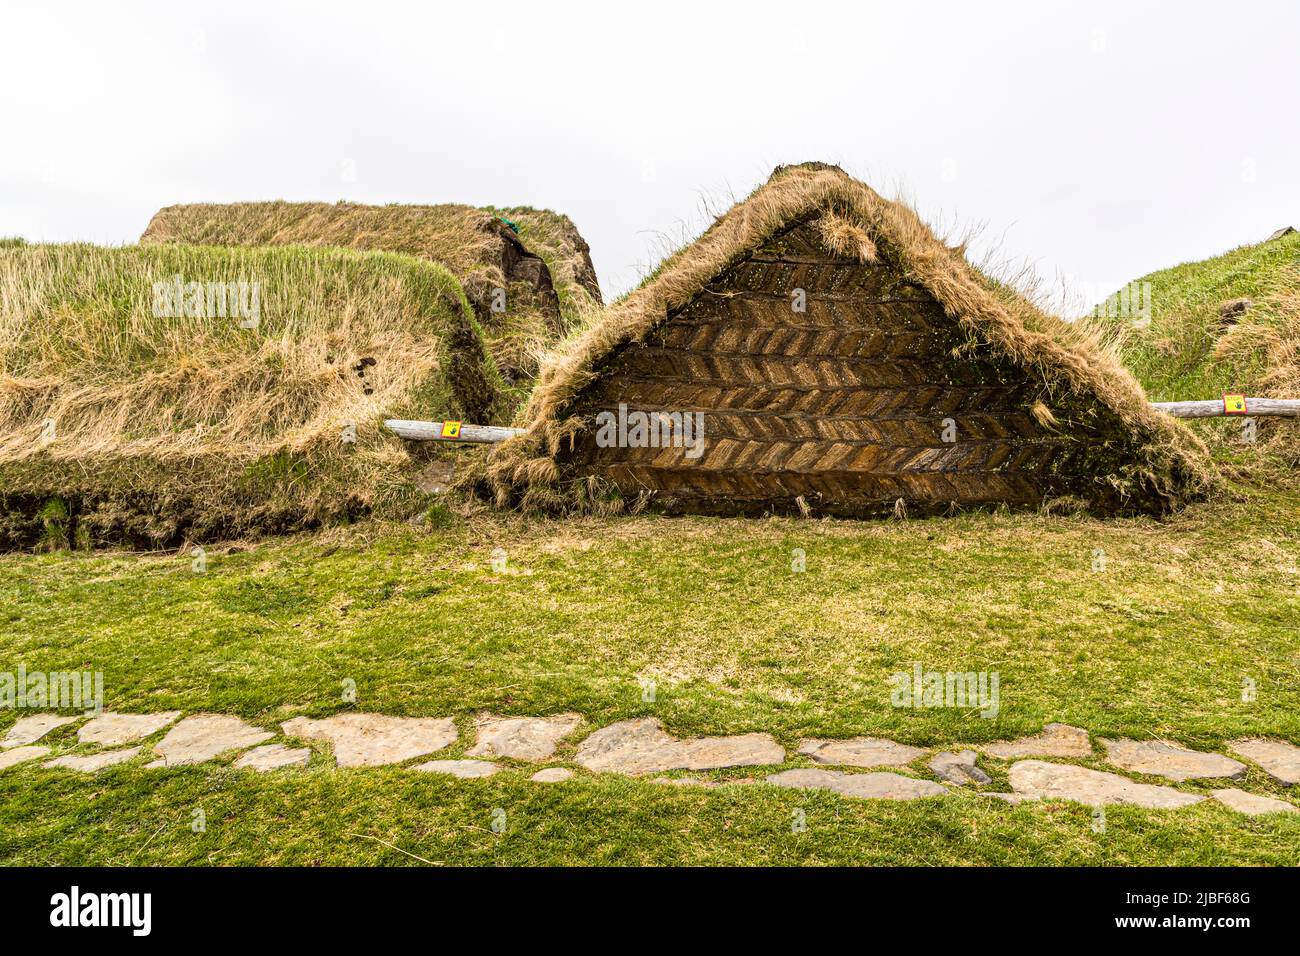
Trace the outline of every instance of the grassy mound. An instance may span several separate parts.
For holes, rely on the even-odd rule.
[[[577,326],[602,304],[602,296],[590,254],[590,248],[568,216],[548,210],[540,210],[529,207],[488,207],[487,211],[506,219],[518,227],[518,234],[528,250],[540,257],[547,265],[556,294],[566,333]]]
[[[1115,317],[1117,296],[1097,308],[1097,313],[1120,338],[1122,358],[1145,387],[1152,401],[1214,399],[1226,391],[1242,390],[1254,396],[1300,399],[1300,233],[1291,233],[1277,239],[1232,250],[1224,255],[1155,272],[1129,285],[1129,314]],[[1259,422],[1259,438],[1295,463],[1295,440],[1300,434],[1295,422],[1267,418]],[[1220,446],[1239,440],[1240,423],[1218,420],[1198,425],[1205,435]]]
[[[413,484],[417,465],[401,441],[381,430],[384,416],[490,418],[497,384],[464,293],[455,277],[442,266],[399,255],[297,247],[251,249],[166,245],[106,249],[87,245],[19,246],[0,249],[0,547],[28,549],[52,538],[75,544],[127,543],[138,548],[313,526],[362,513],[413,509],[421,499]]]
[[[184,242],[229,246],[264,246],[294,244],[396,252],[444,264],[459,280],[484,330],[489,349],[520,402],[537,368],[538,356],[583,315],[601,302],[588,248],[570,220],[555,213],[522,207],[496,210],[454,204],[369,206],[349,203],[297,203],[279,202],[178,205],[159,210],[142,236],[142,243]]]

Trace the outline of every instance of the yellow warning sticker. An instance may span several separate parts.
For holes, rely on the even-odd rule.
[[[1246,402],[1246,398],[1244,394],[1225,393],[1223,396],[1224,408],[1224,413],[1229,415],[1236,414],[1244,415],[1247,413]]]
[[[440,437],[450,439],[459,438],[461,429],[461,421],[444,421],[442,425]]]

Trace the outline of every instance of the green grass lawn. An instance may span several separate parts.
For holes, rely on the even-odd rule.
[[[1196,506],[1165,522],[999,514],[903,522],[623,518],[544,521],[482,515],[433,532],[378,524],[209,552],[207,573],[193,574],[188,555],[65,554],[0,556],[0,670],[103,670],[107,709],[233,712],[272,729],[293,715],[323,716],[346,709],[457,718],[463,731],[450,756],[472,744],[472,715],[581,712],[592,726],[652,714],[676,735],[772,731],[791,753],[800,737],[875,734],[919,745],[978,742],[1033,733],[1058,720],[1107,736],[1158,737],[1209,750],[1239,736],[1266,735],[1300,741],[1300,514],[1293,491],[1243,490],[1233,498]],[[899,805],[763,787],[681,788],[586,774],[560,785],[532,784],[521,766],[487,780],[462,781],[394,769],[330,770],[322,754],[306,769],[261,776],[216,764],[151,772],[130,764],[88,777],[26,765],[0,773],[0,863],[415,863],[379,839],[427,861],[453,863],[1300,863],[1297,818],[1246,819],[1212,803],[1174,812],[1109,807],[1105,832],[1093,833],[1091,809],[1071,804],[1010,806],[975,794]],[[1001,711],[987,720],[973,708],[900,709],[891,706],[889,676],[920,663],[926,670],[998,672]],[[1244,788],[1278,796],[1282,791],[1253,768]],[[65,726],[44,742],[69,748],[76,734]],[[795,808],[807,814],[807,833],[790,832]],[[495,808],[507,812],[505,833],[490,830]],[[207,832],[191,832],[193,810],[205,811]],[[795,548],[804,550],[806,571],[792,571]],[[712,778],[755,777],[758,771],[723,771]],[[346,681],[356,682],[356,704],[343,702]],[[496,548],[506,553],[504,570],[491,568]]]
[[[92,781],[65,773],[17,769],[0,776],[0,859],[7,864],[138,865],[420,864],[523,865],[812,864],[941,865],[1113,864],[1162,865],[1296,864],[1300,827],[1291,817],[1245,818],[1211,802],[1172,812],[1108,807],[1105,831],[1097,833],[1090,808],[1066,803],[1012,807],[984,797],[943,798],[901,804],[755,786],[703,789],[666,786],[614,777],[590,777],[544,786],[507,773],[485,780],[457,780],[387,768],[269,775],[213,769],[107,770]],[[493,811],[506,811],[504,832],[492,832]],[[191,829],[197,808],[206,814],[204,833]],[[793,833],[794,810],[802,810],[807,830]]]
[[[1272,366],[1292,364],[1295,356],[1284,347],[1271,357],[1266,329],[1278,332],[1283,343],[1294,342],[1297,303],[1300,295],[1300,232],[1279,239],[1241,247],[1205,261],[1186,263],[1147,275],[1134,282],[1131,294],[1150,307],[1149,326],[1138,328],[1126,317],[1117,321],[1127,328],[1122,356],[1154,401],[1212,399],[1233,388],[1264,389],[1265,397],[1294,397],[1285,385],[1292,384],[1290,376],[1278,381],[1264,379]],[[1233,337],[1219,315],[1223,303],[1245,297],[1252,304],[1239,323],[1259,330],[1235,348],[1223,352],[1222,340]],[[1143,283],[1149,284],[1145,295],[1141,292]]]

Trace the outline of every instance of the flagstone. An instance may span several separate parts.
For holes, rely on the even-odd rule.
[[[1120,775],[1071,765],[1032,760],[1014,763],[1008,772],[1012,790],[1026,799],[1066,799],[1094,806],[1110,804],[1125,804],[1154,809],[1182,807],[1201,802],[1204,797],[1179,791],[1171,787],[1138,783]]]
[[[1009,804],[1016,805],[1033,799],[1022,794],[1012,793],[990,792],[981,792],[981,795],[993,798]]]
[[[972,750],[964,750],[959,752],[950,752],[940,753],[930,760],[928,765],[932,772],[947,782],[959,785],[972,785],[983,786],[992,782],[990,776],[977,766],[977,754]]]
[[[415,766],[411,769],[422,772],[449,774],[459,778],[477,778],[489,776],[497,772],[498,766],[490,761],[474,760],[433,760]]]
[[[130,760],[142,752],[142,747],[134,746],[116,750],[99,751],[91,754],[68,754],[47,762],[43,766],[47,768],[62,768],[87,773],[92,772]]]
[[[1228,746],[1231,751],[1258,764],[1276,781],[1285,785],[1294,785],[1300,782],[1300,747],[1286,742],[1262,739],[1244,739],[1231,742]]]
[[[991,756],[1003,759],[1044,756],[1067,757],[1086,757],[1092,755],[1092,748],[1087,731],[1061,723],[1049,723],[1040,734],[1007,741],[979,745],[978,749]]]
[[[577,728],[581,722],[581,716],[576,714],[560,714],[548,718],[482,716],[476,720],[477,743],[465,753],[471,757],[504,757],[530,761],[546,760],[554,754],[558,742]]]
[[[153,749],[154,755],[159,758],[146,766],[152,768],[193,764],[207,761],[229,751],[240,750],[262,743],[275,735],[271,732],[256,728],[231,715],[198,714],[183,718]]]
[[[1300,809],[1288,802],[1275,798],[1249,793],[1233,787],[1212,791],[1211,797],[1234,810],[1250,816],[1255,816],[1272,813],[1298,813]]]
[[[110,747],[132,742],[148,737],[175,722],[181,715],[181,711],[170,711],[144,714],[129,714],[106,712],[90,720],[78,730],[78,740],[82,743]]]
[[[712,788],[719,786],[719,781],[690,776],[674,777],[660,777],[651,778],[650,783],[673,786],[694,786]]]
[[[282,730],[286,736],[322,740],[332,743],[337,764],[341,767],[375,766],[392,764],[433,753],[446,747],[457,739],[457,730],[452,718],[408,718],[366,713],[344,713],[318,720],[299,717],[283,723]]]
[[[887,739],[871,737],[858,737],[842,740],[806,739],[801,741],[798,752],[819,763],[860,767],[893,766],[905,766],[927,753],[924,749],[898,743]]]
[[[25,745],[0,752],[0,772],[25,762],[46,756],[51,752],[51,748],[44,746]]]
[[[782,763],[785,758],[784,750],[769,734],[756,733],[727,737],[710,737],[679,740],[664,732],[658,719],[646,717],[620,722],[595,731],[582,742],[574,759],[580,766],[593,771],[608,771],[632,775],[680,769],[698,770]]]
[[[55,729],[80,719],[76,716],[64,716],[53,713],[43,713],[23,717],[16,721],[0,743],[0,749],[7,749],[33,743]]]
[[[571,768],[557,767],[541,769],[531,776],[530,780],[537,782],[551,783],[566,781],[574,776],[574,772]]]
[[[785,751],[769,733],[751,733],[742,735],[723,737],[707,737],[682,740],[678,743],[682,756],[681,768],[693,770],[702,770],[741,766],[752,766],[784,763]]]
[[[1204,778],[1222,778],[1239,779],[1245,775],[1247,767],[1240,762],[1218,754],[1195,751],[1159,740],[1139,741],[1124,739],[1101,739],[1110,763],[1125,770],[1161,776],[1176,782]]]
[[[949,790],[941,784],[888,772],[875,772],[859,774],[833,770],[800,768],[780,772],[766,777],[768,783],[785,787],[828,790],[846,796],[865,799],[910,800],[947,794]]]
[[[286,767],[308,765],[311,755],[310,748],[294,748],[282,743],[257,746],[243,754],[234,761],[233,767],[240,769],[252,769],[262,773]]]
[[[591,771],[611,771],[629,774],[659,772],[680,766],[680,756],[675,749],[676,739],[663,731],[657,719],[647,717],[616,723],[597,730],[581,742],[574,761]]]
[[[309,764],[312,750],[283,743],[265,744],[274,734],[229,715],[199,714],[181,718],[181,711],[147,714],[104,713],[87,721],[77,732],[79,742],[107,747],[144,739],[173,725],[154,747],[151,768],[203,762],[233,751],[244,751],[233,764],[260,772]],[[722,737],[678,738],[666,732],[657,718],[646,717],[619,722],[596,730],[580,742],[574,761],[588,770],[629,775],[782,764],[786,752],[769,733],[752,733]],[[444,749],[458,738],[452,718],[409,718],[347,712],[323,719],[295,718],[281,724],[285,735],[330,742],[340,767],[378,766],[408,761]],[[1070,764],[1021,758],[1008,771],[1012,792],[985,794],[1012,803],[1049,799],[1072,800],[1089,805],[1126,804],[1156,809],[1183,807],[1203,801],[1206,797]],[[582,715],[567,713],[543,717],[511,717],[483,714],[476,719],[476,740],[463,759],[430,759],[410,769],[465,778],[487,777],[502,769],[490,756],[538,762],[553,756],[560,742],[582,725]],[[816,767],[782,771],[766,776],[724,782],[689,776],[652,778],[652,783],[702,787],[766,782],[775,786],[825,790],[860,799],[912,800],[951,793],[944,784],[889,772],[855,773]],[[1248,767],[1241,761],[1164,742],[1099,738],[1111,763],[1126,771],[1163,776],[1173,781],[1244,777]],[[928,751],[882,738],[835,739],[802,739],[798,752],[819,764],[869,768],[908,766]],[[977,746],[988,755],[1005,759],[1027,756],[1092,756],[1091,738],[1085,730],[1054,722],[1037,735]],[[0,770],[49,756],[52,749],[32,742],[82,717],[43,712],[18,719],[0,742]],[[1257,763],[1282,784],[1300,783],[1300,747],[1279,740],[1247,739],[1231,742],[1230,751]],[[985,786],[992,780],[978,764],[976,749],[935,753],[927,763],[930,770],[947,784]],[[47,759],[43,766],[89,773],[131,760],[144,750],[140,745]],[[1300,806],[1230,787],[1212,792],[1213,799],[1246,815],[1300,812]],[[544,767],[529,778],[537,782],[561,782],[575,777],[569,767]]]

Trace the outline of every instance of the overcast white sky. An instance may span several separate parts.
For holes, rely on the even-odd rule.
[[[903,192],[931,222],[985,225],[984,240],[1090,301],[1151,270],[1261,240],[1280,225],[1300,225],[1299,4],[1282,2],[1187,3],[762,3],[410,3],[352,2],[66,3],[6,3],[0,37],[0,234],[52,241],[132,242],[159,206],[180,202],[269,199],[534,205],[568,213],[588,240],[607,298],[628,289],[660,255],[663,242],[704,227],[706,202],[723,207],[762,181],[777,163],[815,159],[837,162],[887,195]]]

